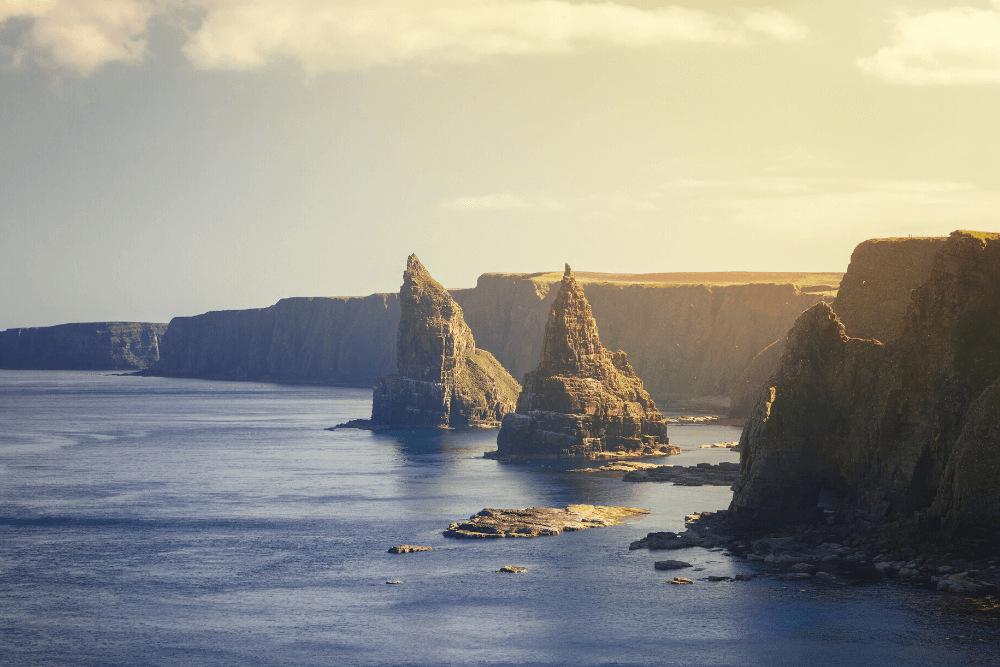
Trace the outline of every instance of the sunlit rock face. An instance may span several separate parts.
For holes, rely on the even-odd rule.
[[[584,294],[567,264],[559,292],[553,303],[545,330],[539,362],[535,370],[525,375],[523,390],[518,398],[516,413],[505,416],[498,438],[496,457],[501,459],[608,458],[619,456],[661,455],[679,451],[668,444],[664,419],[628,362],[625,353],[608,351],[601,344],[596,323]]]
[[[471,331],[464,321],[461,309],[446,290],[432,278],[414,254],[408,258],[400,294],[400,318],[397,330],[397,352],[398,374],[378,379],[374,389],[371,426],[386,428],[488,428],[498,426],[504,415],[514,409],[519,385],[487,351],[477,349]]]
[[[887,541],[946,540],[972,547],[1000,541],[1000,413],[997,409],[1000,373],[1000,235],[956,231],[938,249],[926,280],[914,290],[895,337],[885,342],[850,337],[833,309],[822,303],[804,312],[790,332],[780,363],[741,436],[741,468],[730,512],[745,524],[763,526],[794,522],[815,516],[821,488],[842,497],[841,519]]]

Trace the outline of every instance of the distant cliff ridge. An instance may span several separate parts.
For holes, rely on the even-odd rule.
[[[161,341],[161,360],[146,371],[146,375],[234,380],[258,380],[356,386],[372,386],[377,378],[396,372],[396,331],[400,311],[398,294],[374,294],[366,297],[307,297],[283,299],[273,306],[259,309],[209,312],[198,316],[173,318]]]
[[[575,272],[591,308],[606,347],[625,351],[637,375],[643,378],[646,390],[655,397],[723,395],[760,350],[784,335],[800,313],[819,301],[832,301],[842,274],[773,273],[711,273],[624,275]],[[538,274],[483,274],[474,288],[450,290],[459,303],[480,347],[488,350],[518,379],[537,365],[546,322],[562,276],[557,273]]]
[[[133,370],[146,368],[159,359],[160,339],[168,325],[156,323],[98,322],[65,324],[56,326],[8,329],[0,333],[0,369],[62,370]]]
[[[722,395],[763,347],[784,335],[800,312],[817,302],[833,300],[842,274],[771,273],[607,274],[575,273],[590,303],[606,346],[624,351],[649,392],[655,397]],[[173,319],[161,344],[161,359],[147,374],[239,380],[268,380],[372,387],[376,379],[396,372],[396,330],[400,313],[397,294],[377,294],[366,297],[284,299],[270,308],[236,311],[221,311]],[[488,351],[518,380],[537,365],[548,315],[563,274],[482,274],[475,288],[450,290],[475,338],[477,349]]]

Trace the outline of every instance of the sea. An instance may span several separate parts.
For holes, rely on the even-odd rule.
[[[123,376],[110,372],[0,371],[0,666],[268,665],[273,666],[427,665],[845,665],[999,665],[997,624],[958,605],[953,597],[889,582],[845,587],[786,581],[720,550],[629,551],[629,543],[653,531],[681,531],[686,514],[727,508],[730,489],[623,482],[620,473],[582,473],[561,462],[497,462],[482,455],[496,447],[496,432],[327,430],[329,426],[370,415],[372,391],[363,389]],[[529,539],[460,540],[441,535],[448,526],[485,508],[563,507],[575,503],[637,507],[651,513],[615,526]],[[684,452],[661,460],[680,465],[737,460],[738,454],[700,446],[739,439],[736,427],[677,424],[668,435]],[[657,571],[654,561],[679,557],[695,566],[679,572]],[[423,553],[389,554],[388,548],[402,543],[434,548]],[[708,582],[708,575],[732,576],[738,573],[758,574],[752,581]],[[678,573],[695,581],[688,586],[666,583]],[[505,565],[527,567],[527,573],[497,573]]]

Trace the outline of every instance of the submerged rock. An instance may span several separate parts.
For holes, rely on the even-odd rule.
[[[649,514],[648,510],[624,507],[611,507],[588,505],[568,505],[565,509],[549,508],[501,509],[486,508],[471,517],[468,521],[451,523],[448,530],[443,533],[445,537],[472,538],[533,537],[558,534],[567,531],[574,531],[620,524],[624,518]]]
[[[388,553],[396,554],[429,551],[434,549],[430,547],[408,545],[404,544],[404,545],[395,546],[388,548]]]
[[[682,569],[692,567],[691,564],[683,561],[675,560],[666,560],[662,561],[655,561],[654,568],[658,570],[669,570]]]
[[[567,265],[559,292],[551,308],[538,365],[535,370],[525,375],[523,388],[518,398],[516,411],[504,417],[498,439],[498,450],[486,455],[500,459],[552,459],[569,458],[592,459],[664,455],[681,451],[668,443],[665,420],[629,364],[624,352],[610,352],[601,345],[589,304]]]
[[[400,294],[400,318],[397,330],[397,374],[379,379],[375,384],[371,419],[351,422],[343,426],[369,428],[496,428],[506,413],[513,411],[520,386],[489,353],[476,348],[471,331],[464,321],[461,309],[446,290],[432,278],[414,254],[408,258]]]
[[[495,573],[521,573],[529,571],[527,567],[517,566],[503,566]]]

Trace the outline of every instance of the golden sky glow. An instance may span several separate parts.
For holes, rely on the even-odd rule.
[[[284,297],[396,291],[406,255],[416,251],[438,279],[450,286],[470,286],[482,271],[550,271],[568,261],[581,271],[638,272],[733,270],[843,271],[857,242],[877,236],[944,235],[957,228],[998,229],[1000,191],[1000,2],[602,2],[544,0],[1,0],[0,5],[0,148],[4,153],[0,207],[0,328],[107,319],[163,321],[208,310],[265,306]]]

